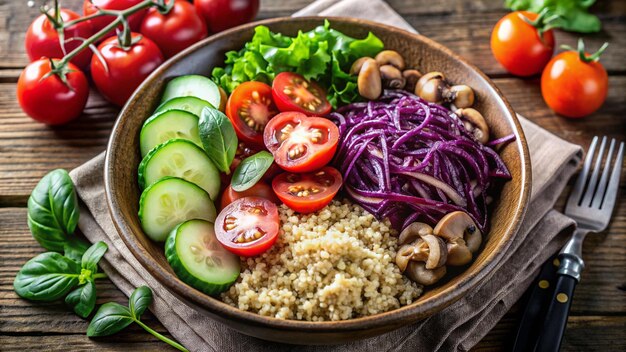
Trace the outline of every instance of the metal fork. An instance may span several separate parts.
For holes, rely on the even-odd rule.
[[[559,266],[556,273],[557,278],[555,287],[536,346],[535,351],[558,351],[566,325],[575,287],[579,280],[584,264],[582,257],[582,245],[587,234],[591,232],[597,233],[605,230],[609,223],[616,201],[624,155],[624,142],[621,142],[614,162],[612,162],[614,152],[617,143],[615,139],[611,139],[606,160],[602,168],[602,161],[607,147],[607,136],[603,137],[594,163],[594,157],[599,139],[596,135],[593,139],[586,156],[582,171],[575,184],[566,206],[565,214],[575,220],[578,226],[570,239],[558,254]]]

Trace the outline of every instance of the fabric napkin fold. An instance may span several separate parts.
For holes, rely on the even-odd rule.
[[[542,263],[562,245],[575,223],[570,219],[551,208],[580,162],[582,154],[580,147],[563,140],[520,116],[521,123],[529,145],[533,179],[531,200],[521,227],[500,266],[472,292],[440,312],[422,321],[380,336],[343,345],[327,346],[296,346],[269,342],[241,334],[199,313],[165,288],[138,262],[117,233],[106,204],[103,176],[104,152],[71,172],[81,203],[79,228],[91,242],[104,241],[110,246],[101,267],[114,284],[128,296],[136,286],[148,285],[154,292],[154,301],[150,309],[174,337],[191,351],[217,351],[221,352],[250,351],[399,351],[412,350],[437,351],[468,350],[484,337],[519,298],[532,281]],[[294,15],[350,16],[374,20],[415,32],[406,21],[381,0],[318,0]]]

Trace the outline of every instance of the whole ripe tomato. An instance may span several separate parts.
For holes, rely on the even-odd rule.
[[[97,12],[97,8],[109,10],[123,10],[131,7],[143,1],[144,0],[84,0],[83,5],[83,12],[84,16],[88,16]],[[95,33],[99,31],[115,20],[115,16],[104,15],[90,20]],[[128,21],[131,31],[139,32],[142,20],[148,9],[142,10],[129,16]],[[115,30],[111,30],[104,38],[115,35]]]
[[[197,13],[193,5],[183,0],[175,0],[174,6],[167,14],[163,15],[155,8],[150,9],[142,21],[140,32],[155,42],[161,50],[167,59],[186,48],[204,38],[208,35],[207,28],[202,18]]]
[[[529,76],[540,73],[552,56],[555,44],[553,31],[550,29],[540,34],[541,28],[545,28],[546,24],[539,20],[536,27],[526,21],[536,21],[539,16],[535,13],[524,11],[515,11],[504,16],[496,25],[493,30],[491,37],[491,49],[497,61],[511,73],[520,76]]]
[[[259,0],[193,0],[198,13],[202,15],[205,20],[210,32],[215,33],[249,22],[254,19],[259,9]]]
[[[89,92],[88,82],[83,72],[70,62],[66,68],[66,74],[67,85],[55,74],[50,74],[52,67],[49,59],[44,58],[33,62],[26,66],[19,77],[17,87],[17,99],[24,112],[37,121],[52,125],[63,124],[79,116],[85,107]]]
[[[236,200],[241,198],[250,197],[258,197],[266,199],[276,204],[281,203],[272,189],[272,187],[263,181],[260,181],[250,188],[244,191],[240,192],[234,191],[230,185],[227,187],[222,195],[220,203],[220,209],[223,209],[230,204]]]
[[[78,47],[83,41],[71,38],[89,38],[94,32],[90,21],[81,22],[64,29],[64,38],[67,40],[64,46],[65,54],[61,47],[58,33],[53,23],[43,13],[33,21],[26,32],[25,41],[26,52],[31,62],[43,58],[60,58]],[[85,49],[72,59],[71,62],[82,69],[88,69],[92,54],[91,49]],[[68,22],[80,18],[79,14],[67,9],[60,9],[59,13],[61,22]],[[50,10],[49,14],[55,17],[54,10]]]
[[[542,95],[547,105],[556,112],[567,117],[578,118],[591,114],[599,108],[605,101],[608,89],[608,75],[602,64],[598,62],[599,56],[606,46],[597,53],[590,56],[584,52],[584,46],[579,45],[581,52],[577,52],[572,50],[560,53],[548,63],[541,77],[541,87]]]
[[[141,36],[135,32],[131,34],[134,44],[127,49],[120,47],[118,41],[117,37],[108,38],[97,47],[104,61],[103,63],[98,56],[94,55],[91,62],[91,74],[98,90],[110,101],[119,106],[123,106],[134,91],[146,77],[164,61],[163,56],[156,44],[149,39]]]

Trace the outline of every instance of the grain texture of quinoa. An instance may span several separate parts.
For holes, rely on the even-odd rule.
[[[413,302],[422,294],[422,287],[403,276],[395,263],[397,239],[388,221],[381,222],[359,206],[346,201],[335,201],[316,213],[305,215],[295,213],[284,205],[279,206],[281,228],[277,242],[269,251],[257,257],[242,259],[242,272],[237,282],[221,295],[223,301],[240,309],[278,318],[316,321],[349,319],[388,311]]]

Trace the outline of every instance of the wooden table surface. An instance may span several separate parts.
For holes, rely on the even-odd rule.
[[[23,46],[25,30],[39,12],[26,6],[26,0],[0,0],[0,350],[88,350],[99,349],[115,351],[166,349],[165,345],[135,326],[110,338],[91,340],[85,334],[88,322],[76,316],[61,303],[36,303],[21,299],[14,293],[12,284],[17,271],[27,260],[44,250],[32,239],[26,224],[26,201],[33,187],[46,172],[56,168],[72,169],[103,151],[118,110],[107,103],[94,91],[90,97],[84,116],[66,126],[53,128],[35,122],[23,114],[15,98],[16,80],[27,61]],[[593,115],[581,120],[568,120],[557,116],[547,108],[542,100],[537,77],[526,79],[512,77],[493,59],[489,47],[489,36],[496,21],[506,13],[501,0],[392,0],[389,4],[423,34],[447,46],[475,64],[492,78],[508,99],[516,111],[563,138],[586,147],[594,135],[607,135],[626,140],[626,1],[600,1],[592,9],[602,20],[603,32],[585,37],[587,47],[594,50],[606,41],[612,43],[601,60],[609,73],[609,96],[603,107]],[[583,252],[587,266],[575,295],[562,350],[626,351],[626,188],[623,176],[619,193],[620,197],[613,221],[608,230],[588,238]],[[519,317],[520,305],[513,308],[477,346],[475,350],[502,350],[510,342]],[[258,18],[286,16],[306,5],[310,0],[263,0]],[[126,297],[110,282],[103,280],[98,283],[98,304],[110,301],[126,302]],[[575,45],[577,35],[557,31],[556,37],[559,44]],[[82,0],[62,0],[63,5],[80,12]],[[166,332],[154,318],[147,313],[147,322],[162,332]]]

